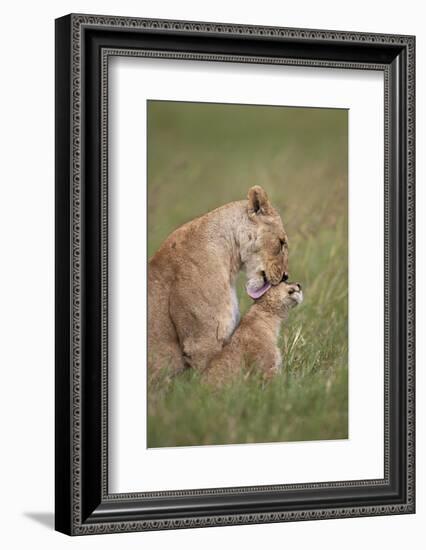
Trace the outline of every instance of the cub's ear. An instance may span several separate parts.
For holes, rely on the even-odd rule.
[[[250,188],[248,194],[248,206],[249,214],[255,214],[257,215],[262,214],[266,215],[270,213],[271,209],[271,205],[269,201],[268,197],[264,189],[260,186],[257,185]]]

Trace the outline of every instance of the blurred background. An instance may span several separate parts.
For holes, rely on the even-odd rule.
[[[289,261],[290,279],[301,282],[305,292],[305,302],[293,311],[279,338],[285,366],[282,373],[271,383],[264,387],[258,380],[242,380],[218,394],[203,387],[196,374],[189,372],[175,380],[170,386],[150,387],[148,391],[148,447],[256,442],[339,439],[348,437],[348,239],[348,111],[339,109],[329,109],[148,101],[148,255],[152,256],[167,236],[180,225],[225,203],[246,198],[249,187],[256,184],[263,186],[280,214],[289,238]],[[251,302],[244,290],[244,274],[239,274],[238,291],[241,314],[246,311]]]

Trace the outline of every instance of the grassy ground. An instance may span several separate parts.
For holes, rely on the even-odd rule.
[[[168,387],[151,387],[148,391],[148,447],[347,438],[348,431],[348,324],[347,171],[347,112],[342,110],[233,106],[156,102],[150,102],[148,112],[148,247],[150,257],[170,232],[181,224],[224,203],[245,197],[250,186],[258,183],[266,189],[275,207],[280,211],[290,242],[290,279],[302,282],[305,293],[305,302],[293,311],[279,338],[285,367],[280,375],[264,388],[257,380],[239,381],[221,393],[213,392],[202,386],[196,374],[189,372],[177,379]],[[252,302],[244,292],[244,276],[240,276],[238,293],[242,315]]]

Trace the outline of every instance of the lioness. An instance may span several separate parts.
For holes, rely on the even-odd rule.
[[[270,203],[266,193],[261,186],[253,186],[248,193],[248,199],[229,203],[189,222],[175,230],[165,241],[148,263],[148,361],[150,374],[165,366],[172,375],[188,366],[202,370],[215,353],[220,351],[233,332],[239,320],[239,310],[235,287],[235,281],[239,271],[244,268],[247,278],[247,293],[257,299],[273,285],[279,284],[283,277],[287,277],[288,263],[288,246],[287,237],[280,216]]]
[[[273,377],[281,368],[282,360],[280,351],[277,345],[277,341],[281,324],[287,317],[290,309],[303,301],[303,295],[300,283],[283,283],[275,286],[254,302],[229,341],[220,352],[216,354],[203,374],[204,380],[213,385],[220,386],[233,380],[248,367],[253,367],[262,374],[263,378],[267,380]]]

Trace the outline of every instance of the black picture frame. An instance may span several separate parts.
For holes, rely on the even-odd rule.
[[[415,87],[415,37],[384,34],[315,30],[71,14],[56,20],[56,383],[56,426],[55,431],[56,475],[56,530],[71,535],[77,535],[149,530],[411,513],[415,512],[414,403],[414,318]],[[384,479],[199,490],[120,494],[108,494],[107,445],[107,405],[108,401],[107,356],[107,192],[106,129],[108,114],[106,83],[109,55],[134,55],[138,53],[148,57],[220,61],[383,70],[385,85],[385,133],[384,148],[385,170],[385,290]]]

